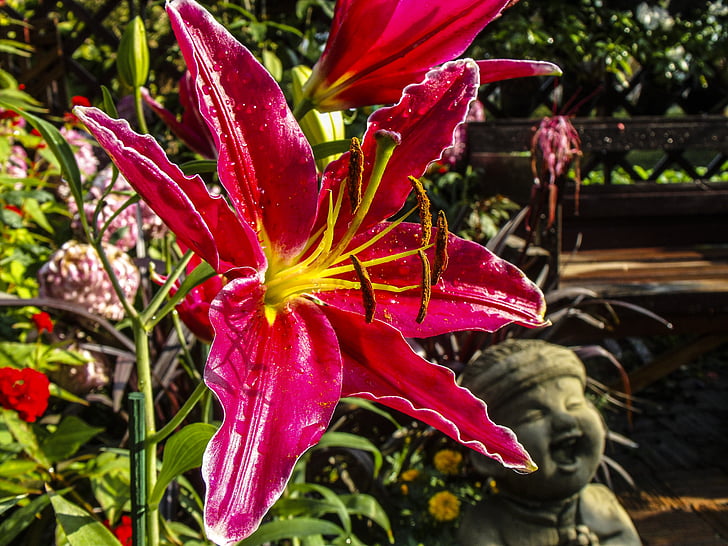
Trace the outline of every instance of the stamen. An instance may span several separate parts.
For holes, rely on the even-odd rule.
[[[425,246],[429,244],[431,236],[432,226],[432,216],[430,208],[430,201],[420,180],[412,176],[408,176],[416,195],[422,233],[422,245]]]
[[[365,268],[356,256],[352,255],[350,257],[356,273],[361,285],[365,315],[365,322],[370,323],[373,321],[376,307],[376,303],[374,291],[371,280],[368,273]]]
[[[425,318],[431,297],[431,281],[432,279],[430,265],[424,251],[421,248],[418,252],[422,265],[422,282],[421,303],[418,315],[416,319],[417,323],[422,323]]]
[[[439,281],[448,264],[448,256],[447,247],[449,234],[447,220],[444,212],[441,209],[438,213],[437,224],[437,230],[435,244],[435,256],[432,274],[432,285],[436,285]]]
[[[379,130],[375,132],[376,149],[375,156],[366,188],[363,193],[361,202],[350,222],[346,231],[337,244],[331,251],[328,258],[318,265],[322,268],[326,268],[337,261],[340,256],[345,252],[351,241],[357,233],[371,207],[380,184],[386,167],[396,147],[401,141],[401,137],[395,132],[384,130]]]
[[[349,170],[347,180],[347,186],[352,214],[355,213],[361,202],[362,196],[363,154],[360,142],[358,138],[352,137],[349,150],[350,154],[349,161]]]

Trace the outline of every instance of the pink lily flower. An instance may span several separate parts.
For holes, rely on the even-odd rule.
[[[172,0],[166,8],[197,91],[199,109],[217,143],[219,178],[230,200],[209,194],[200,176],[186,177],[151,136],[134,134],[126,121],[111,119],[95,108],[76,108],[76,112],[136,190],[167,223],[183,246],[191,249],[226,279],[211,305],[210,318],[215,334],[205,372],[205,382],[217,395],[224,410],[224,421],[207,448],[201,469],[206,482],[205,523],[209,538],[225,545],[249,536],[284,489],[298,457],[321,438],[340,397],[357,396],[382,403],[440,429],[460,442],[515,469],[534,470],[534,464],[510,430],[491,423],[484,403],[456,384],[453,372],[418,357],[402,337],[425,337],[461,329],[493,330],[509,323],[543,326],[544,303],[541,291],[516,268],[476,244],[449,235],[442,220],[438,227],[386,220],[401,209],[412,188],[407,176],[420,174],[452,141],[454,129],[462,122],[478,88],[478,67],[470,60],[452,62],[427,74],[422,83],[407,87],[397,105],[374,112],[361,143],[328,166],[319,185],[314,157],[276,82],[241,44],[193,0]],[[438,279],[427,273],[442,271],[447,251],[450,263]]]
[[[403,88],[407,85],[421,80],[429,69],[459,56],[465,51],[481,30],[515,2],[511,0],[437,0],[425,2],[418,0],[338,0],[330,33],[324,50],[303,90],[310,105],[323,112],[376,104],[390,104],[398,101]],[[562,74],[560,69],[552,63],[536,61],[491,59],[478,62],[481,74],[481,84],[507,79],[530,76]]]

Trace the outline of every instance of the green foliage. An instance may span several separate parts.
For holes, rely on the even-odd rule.
[[[473,45],[469,53],[477,57],[533,58],[557,62],[564,71],[563,79],[571,93],[580,92],[579,100],[613,78],[623,90],[633,77],[639,76],[644,85],[653,82],[661,87],[665,95],[670,95],[668,90],[687,83],[696,88],[726,85],[725,72],[728,53],[728,8],[723,1],[701,1],[688,9],[682,3],[654,0],[638,2],[622,2],[618,0],[580,0],[573,2],[540,2],[533,0],[522,0],[507,11],[501,19],[494,22]],[[562,98],[568,100],[574,98],[568,94]],[[641,104],[646,110],[651,105]]]
[[[54,492],[48,492],[62,536],[70,546],[118,546],[119,542],[113,534],[100,522],[92,516],[85,510]]]
[[[169,438],[165,446],[162,462],[162,468],[158,476],[157,483],[149,498],[149,503],[156,506],[161,499],[166,488],[173,479],[187,471],[199,467],[202,463],[202,457],[206,447],[216,430],[213,425],[202,423],[193,423],[185,427]]]

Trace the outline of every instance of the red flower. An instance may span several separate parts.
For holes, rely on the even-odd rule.
[[[132,546],[132,522],[131,517],[127,515],[122,515],[120,522],[112,531],[114,535],[119,541],[123,546]]]
[[[0,405],[6,409],[12,409],[18,412],[20,418],[28,422],[33,422],[47,409],[49,394],[49,380],[45,375],[31,368],[19,369],[7,367],[0,369]]]
[[[87,98],[83,96],[74,96],[71,98],[71,102],[72,106],[91,106],[90,100]]]
[[[39,334],[45,331],[52,333],[54,328],[53,322],[49,314],[45,312],[41,312],[31,316],[31,318],[35,324],[37,330]]]
[[[23,216],[23,214],[22,210],[18,207],[14,205],[6,205],[2,208],[9,210],[21,216]]]

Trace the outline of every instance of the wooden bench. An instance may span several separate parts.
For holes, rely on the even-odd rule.
[[[700,354],[728,341],[728,182],[711,182],[707,179],[728,169],[728,117],[714,116],[706,117],[606,119],[572,120],[581,137],[584,173],[602,168],[606,184],[581,186],[578,195],[573,180],[561,181],[557,221],[540,243],[549,252],[549,267],[553,269],[548,290],[583,289],[593,292],[595,305],[581,309],[604,315],[603,299],[618,302],[616,319],[597,326],[576,318],[561,326],[559,342],[571,344],[591,343],[602,339],[675,333],[694,335],[696,340],[677,353],[660,358],[632,378],[635,391]],[[497,154],[528,153],[538,120],[507,120],[468,125],[470,164],[484,169],[484,190],[504,194],[524,206],[528,203],[533,179],[528,161],[505,169]],[[677,166],[689,181],[678,183],[657,183],[654,179],[673,166]],[[650,158],[653,176],[639,181],[641,171],[635,164],[635,153]],[[628,307],[636,305],[664,318],[671,328]],[[619,167],[620,175],[639,180],[630,184],[612,184]],[[704,159],[702,171],[694,166],[696,153]]]

